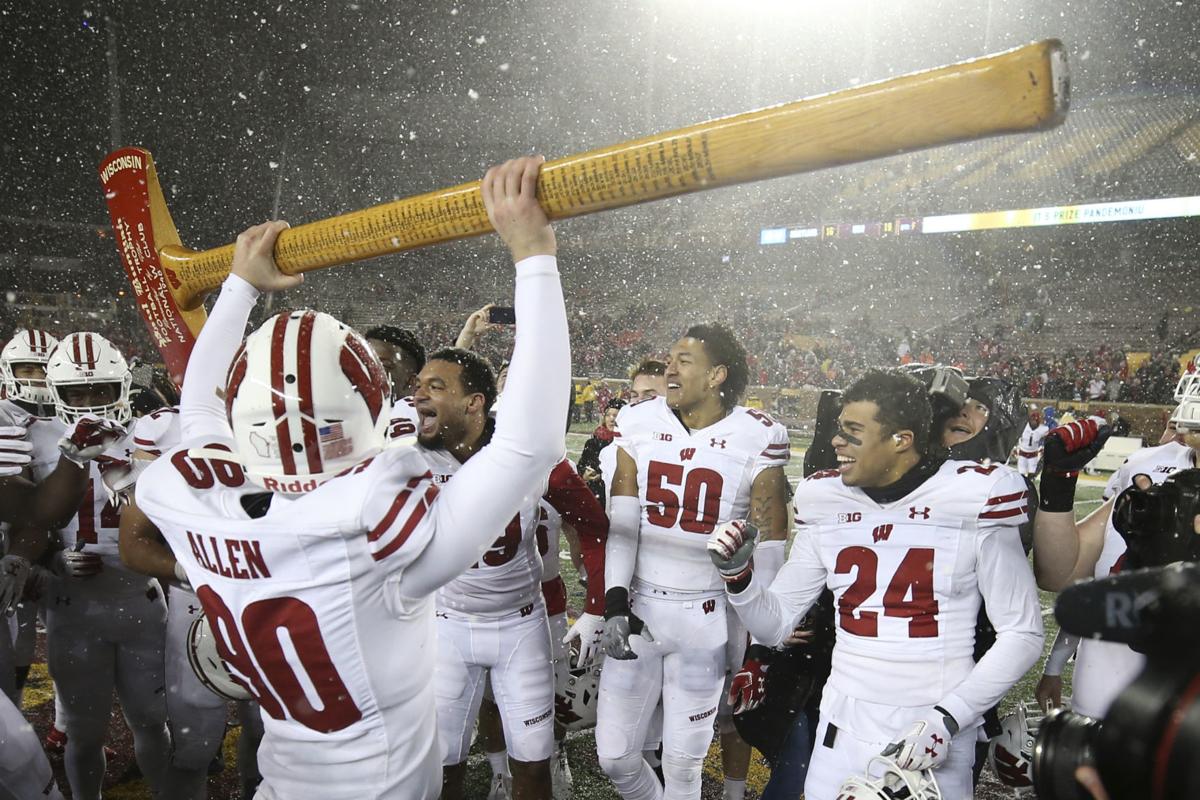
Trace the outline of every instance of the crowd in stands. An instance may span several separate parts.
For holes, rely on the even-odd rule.
[[[1131,353],[1102,343],[1090,349],[1068,348],[1059,353],[1031,351],[1015,326],[945,326],[930,333],[880,330],[867,315],[852,321],[841,320],[813,311],[820,303],[762,315],[753,303],[725,303],[718,317],[740,335],[752,365],[751,384],[797,387],[834,388],[845,385],[873,366],[917,362],[954,364],[968,373],[1005,377],[1020,384],[1025,396],[1058,400],[1170,404],[1184,347],[1159,346],[1148,353]],[[583,376],[623,377],[644,356],[664,357],[668,345],[696,320],[682,313],[662,314],[662,308],[636,296],[617,308],[606,304],[604,291],[586,289],[571,313],[574,373]],[[73,295],[49,312],[44,305],[0,303],[0,339],[19,326],[37,325],[59,334],[88,329],[102,331],[129,357],[149,364],[159,359],[130,298],[113,299],[102,311],[86,310]],[[426,346],[452,345],[468,312],[449,312],[444,309],[420,319],[396,321],[412,329]],[[476,344],[497,366],[512,349],[512,330],[494,329]],[[442,298],[448,307],[480,298]],[[357,320],[348,307],[344,317],[359,325],[377,320]],[[288,298],[291,305],[306,298]]]

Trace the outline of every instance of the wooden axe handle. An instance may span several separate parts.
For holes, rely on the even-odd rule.
[[[538,195],[548,215],[555,220],[712,188],[863,161],[928,147],[993,135],[1050,128],[1064,120],[1069,98],[1065,53],[1059,40],[1046,40],[994,55],[715,120],[545,163],[538,181]],[[282,271],[293,274],[490,232],[477,181],[290,228],[279,236],[274,254]],[[219,286],[231,267],[233,244],[200,252],[172,244],[160,248],[161,265],[175,273],[175,300],[183,311],[197,308],[205,293]]]

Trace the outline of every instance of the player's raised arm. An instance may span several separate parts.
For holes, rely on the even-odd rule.
[[[557,267],[555,235],[536,198],[536,182],[542,158],[522,158],[488,170],[482,184],[483,199],[493,225],[510,249],[516,268],[515,304],[517,320],[516,339],[502,406],[499,410],[492,442],[467,461],[430,505],[437,535],[405,571],[400,590],[405,597],[416,598],[430,593],[462,572],[478,559],[511,517],[543,493],[546,476],[563,455],[568,396],[565,392],[545,391],[546,386],[567,386],[570,379],[570,354],[566,314]]]
[[[1060,591],[1075,580],[1090,578],[1103,548],[1106,526],[1112,507],[1111,498],[1083,520],[1076,524],[1074,513],[1074,502],[1078,471],[1099,453],[1108,437],[1110,429],[1100,420],[1091,418],[1055,428],[1045,437],[1044,462],[1038,512],[1034,520],[1033,557],[1038,587],[1051,591]]]
[[[225,281],[211,315],[198,337],[186,369],[180,401],[181,438],[185,441],[206,435],[230,435],[223,399],[229,366],[243,340],[250,313],[262,292],[291,288],[303,281],[303,275],[288,276],[279,272],[273,256],[273,248],[279,233],[288,227],[286,222],[274,221],[252,227],[237,237],[231,274]]]

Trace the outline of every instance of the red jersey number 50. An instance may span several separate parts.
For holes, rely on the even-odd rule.
[[[709,468],[697,467],[685,472],[684,465],[655,461],[649,463],[648,482],[646,490],[647,518],[650,523],[665,528],[674,527],[677,521],[680,528],[688,533],[709,534],[714,530],[719,518],[723,481],[721,474]],[[682,496],[676,491],[676,487],[682,487]]]

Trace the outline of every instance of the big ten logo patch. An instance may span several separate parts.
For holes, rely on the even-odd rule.
[[[673,436],[668,433],[664,433],[656,432],[652,435],[655,440],[664,441],[668,442],[673,440]]]
[[[838,522],[842,524],[849,523],[860,522],[862,518],[861,512],[842,512],[837,515]]]

